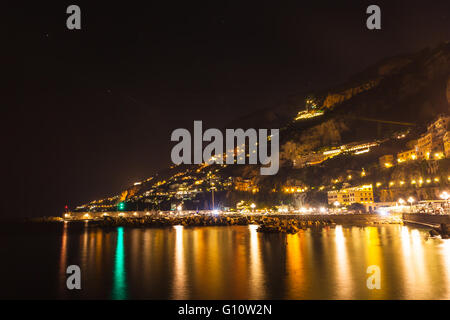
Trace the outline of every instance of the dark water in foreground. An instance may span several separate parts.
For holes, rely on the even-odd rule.
[[[167,229],[136,229],[118,228],[109,232],[84,224],[58,223],[7,227],[1,226],[0,269],[1,275],[0,298],[171,299],[450,299],[450,240],[428,239],[426,231],[398,225],[388,225],[376,227],[346,227],[338,226],[334,229],[309,230],[293,235],[267,234],[256,233],[256,226],[210,227],[184,228],[180,226]],[[66,290],[66,267],[72,264],[80,265],[82,273],[82,291],[75,292]],[[379,265],[381,272],[381,290],[369,290],[366,285],[368,275],[365,270],[371,265]]]

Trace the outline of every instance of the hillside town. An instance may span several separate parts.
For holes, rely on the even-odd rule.
[[[251,166],[241,166],[240,176],[235,173],[234,166],[202,163],[204,164],[187,167],[173,165],[167,174],[159,174],[138,182],[118,195],[105,199],[93,201],[75,208],[74,212],[149,211],[191,211],[256,212],[270,212],[274,213],[293,212],[301,213],[324,212],[332,213],[361,212],[373,213],[383,208],[412,210],[413,204],[417,210],[448,210],[448,187],[450,183],[448,168],[450,153],[449,131],[450,115],[441,115],[426,126],[426,131],[416,134],[416,138],[407,139],[414,136],[411,129],[398,132],[387,138],[360,142],[351,142],[336,146],[331,146],[296,155],[284,160],[284,166],[292,168],[283,176],[273,180],[271,184],[253,174]],[[316,167],[324,171],[319,183],[295,178],[299,172],[308,172]],[[337,170],[326,170],[331,166],[333,161],[342,161],[342,159],[353,159],[360,167],[346,169],[343,165]],[[397,149],[396,153],[380,154],[389,143],[400,141],[405,148]],[[284,147],[284,151],[291,147],[289,140]],[[380,155],[375,159],[371,154]],[[286,157],[286,151],[281,156]]]

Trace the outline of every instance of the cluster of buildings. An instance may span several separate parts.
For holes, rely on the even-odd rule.
[[[308,119],[323,115],[324,113],[324,111],[320,110],[312,109],[314,110],[305,110],[298,112],[297,116],[296,116],[295,120]]]
[[[412,148],[398,153],[395,156],[391,154],[385,155],[379,158],[380,165],[386,167],[391,167],[396,163],[400,163],[415,160],[437,160],[450,157],[450,135],[448,130],[450,122],[450,116],[440,116],[437,120],[427,126],[427,131],[416,140],[411,141],[407,144]],[[359,203],[365,206],[367,211],[374,211],[378,207],[384,204],[374,202],[373,190],[372,185],[364,185],[360,186],[345,188],[338,190],[333,190],[328,192],[328,204],[335,207],[348,206],[354,203]],[[419,178],[411,180],[412,185],[418,184],[419,185],[432,183],[432,179],[425,179]],[[439,183],[439,178],[435,177],[433,181]],[[395,182],[391,181],[388,186],[393,186]],[[398,183],[401,185],[405,184],[405,180]]]
[[[450,157],[450,134],[448,129],[450,122],[450,116],[446,116],[442,115],[427,127],[427,131],[417,139],[409,142],[410,149],[400,152],[395,155],[390,154],[379,157],[379,162],[381,166],[390,167],[398,163],[419,159],[428,160],[437,160]],[[301,168],[307,166],[319,164],[326,160],[345,153],[355,155],[366,153],[372,148],[380,145],[384,141],[368,141],[366,142],[355,142],[347,144],[324,151],[320,152],[313,152],[297,155],[292,160],[294,167]],[[397,138],[405,138],[405,133]]]
[[[370,185],[364,185],[353,187],[345,188],[338,190],[333,190],[328,192],[328,205],[336,208],[345,207],[351,205],[355,203],[358,203],[364,206],[364,211],[369,213],[376,212],[380,210],[384,210],[389,207],[397,206],[397,202],[374,202],[373,187],[370,183]]]
[[[337,190],[328,191],[328,204],[336,206],[347,206],[356,203],[365,204],[374,202],[373,189],[372,185],[363,185],[361,186],[345,188]]]
[[[450,157],[450,136],[449,132],[450,116],[440,116],[436,121],[427,126],[427,131],[416,140],[410,141],[409,145],[413,148],[397,153],[396,157],[397,164],[398,163],[415,160],[437,160]],[[378,159],[381,166],[389,167],[395,164],[394,155],[384,155]]]
[[[324,161],[331,158],[344,153],[356,155],[369,152],[371,148],[379,145],[381,143],[378,141],[369,141],[367,142],[354,142],[347,144],[321,152],[311,152],[303,155],[299,155],[293,162],[294,167],[301,168],[306,166],[319,164]]]
[[[244,179],[240,177],[237,177],[233,178],[234,189],[238,191],[245,192],[250,192],[255,193],[259,192],[259,187],[250,179]]]
[[[305,103],[305,110],[299,111],[295,119],[295,120],[308,119],[323,115],[324,111],[319,109],[318,106],[317,101],[316,103],[315,98],[310,96],[311,97],[306,98]]]

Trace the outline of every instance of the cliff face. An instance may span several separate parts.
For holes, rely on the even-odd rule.
[[[396,202],[400,198],[407,198],[411,196],[415,197],[415,199],[439,199],[442,192],[441,187],[427,187],[429,188],[413,189],[415,188],[403,189],[384,189],[380,191],[379,197],[381,202]]]
[[[363,117],[372,119],[414,123],[420,125],[426,124],[440,114],[449,111],[450,43],[444,43],[435,48],[422,50],[421,52],[409,55],[408,64],[403,61],[394,67],[390,66],[389,60],[377,67],[376,70],[365,75],[372,80],[378,77],[377,85],[370,87],[333,107],[334,116],[346,116],[350,114],[356,117]],[[353,123],[354,127],[365,123]],[[384,68],[385,63],[391,68]]]
[[[323,104],[323,108],[327,108],[329,109],[345,101],[350,99],[356,95],[371,89],[378,85],[380,78],[375,80],[371,80],[358,86],[347,89],[341,92],[335,93],[329,93],[326,97]]]
[[[450,43],[443,43],[435,48],[427,49],[408,55],[384,59],[351,78],[348,82],[322,92],[305,95],[305,106],[312,95],[319,109],[325,110],[325,115],[313,119],[296,121],[281,133],[281,160],[294,160],[300,155],[314,151],[326,146],[337,145],[355,141],[382,139],[387,137],[396,131],[406,130],[408,127],[383,123],[383,121],[421,125],[425,124],[440,114],[449,112],[450,94]],[[250,117],[256,128],[258,116]],[[297,112],[302,109],[301,105],[297,107]],[[265,118],[260,127],[267,123]]]
[[[447,92],[446,90],[447,102],[450,107],[450,75],[447,82]]]
[[[285,160],[295,160],[300,155],[315,151],[325,146],[337,145],[354,141],[381,139],[389,136],[393,132],[409,128],[402,125],[383,124],[384,121],[422,125],[433,119],[439,114],[449,112],[450,96],[450,43],[444,43],[433,49],[428,49],[406,56],[385,59],[357,75],[342,85],[314,95],[316,101],[321,108],[326,110],[325,115],[311,120],[295,122],[297,125],[283,132],[282,137],[281,158]]]
[[[127,200],[134,196],[139,190],[140,189],[136,186],[134,186],[130,188],[121,192],[118,202],[126,201]]]
[[[390,58],[385,61],[381,62],[379,66],[376,67],[377,71],[378,76],[386,76],[390,74],[392,74],[399,71],[414,60],[410,57],[396,57],[394,58]]]
[[[349,130],[343,121],[331,119],[303,131],[297,137],[293,137],[284,144],[283,143],[281,155],[282,159],[287,159],[294,160],[296,155],[297,155],[309,152],[322,147],[341,143],[342,139],[342,133]]]

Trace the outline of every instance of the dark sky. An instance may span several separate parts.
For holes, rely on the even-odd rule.
[[[2,107],[3,167],[2,216],[58,215],[65,205],[74,206],[90,200],[114,194],[135,181],[149,176],[170,163],[170,133],[177,127],[191,128],[194,120],[204,120],[204,127],[223,127],[227,122],[261,108],[276,106],[293,94],[338,83],[384,57],[415,51],[450,39],[450,1],[273,1],[196,1],[185,1],[102,2],[94,1],[48,1],[32,4],[16,4],[14,8],[3,6],[2,49],[4,54],[2,72],[7,81]],[[370,31],[365,28],[366,8],[370,4],[379,4],[382,11],[382,30]],[[71,4],[80,5],[82,12],[82,30],[71,31],[66,28],[66,7]]]

